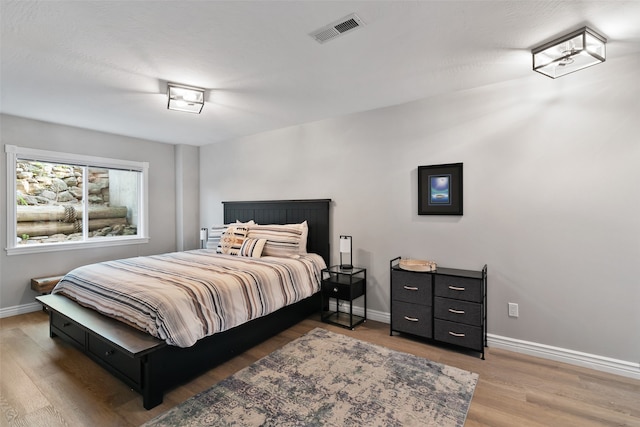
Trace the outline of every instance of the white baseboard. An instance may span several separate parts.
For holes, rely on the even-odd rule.
[[[515,352],[557,361],[623,376],[635,379],[640,379],[640,363],[630,362],[576,351],[567,349],[500,336],[492,334],[488,334],[487,338],[489,347],[499,348]]]
[[[42,310],[42,305],[37,302],[22,305],[9,307],[0,309],[0,318],[4,318],[13,316],[37,311]]]

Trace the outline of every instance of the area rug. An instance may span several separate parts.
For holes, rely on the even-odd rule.
[[[323,329],[317,328],[237,373],[144,424],[146,426],[286,426],[463,426],[478,378],[477,374],[371,344]]]

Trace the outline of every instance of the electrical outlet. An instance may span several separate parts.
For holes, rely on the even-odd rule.
[[[518,305],[517,303],[508,303],[508,316],[517,318],[519,316],[519,312]]]

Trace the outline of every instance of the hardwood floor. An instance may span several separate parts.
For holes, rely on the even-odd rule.
[[[370,342],[478,373],[479,379],[465,426],[640,426],[640,381],[492,348],[487,349],[486,360],[409,339],[403,336],[389,336],[388,325],[370,321],[351,331],[321,323],[314,317],[306,320],[239,356],[166,394],[163,404],[149,411],[143,409],[141,397],[89,359],[58,339],[50,339],[48,333],[48,318],[44,311],[0,319],[0,426],[136,426],[163,412],[316,327],[324,328]]]

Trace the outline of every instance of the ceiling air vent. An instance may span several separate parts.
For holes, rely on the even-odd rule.
[[[363,26],[364,22],[354,13],[343,18],[335,22],[325,26],[315,31],[310,34],[314,39],[320,43],[324,43]]]

